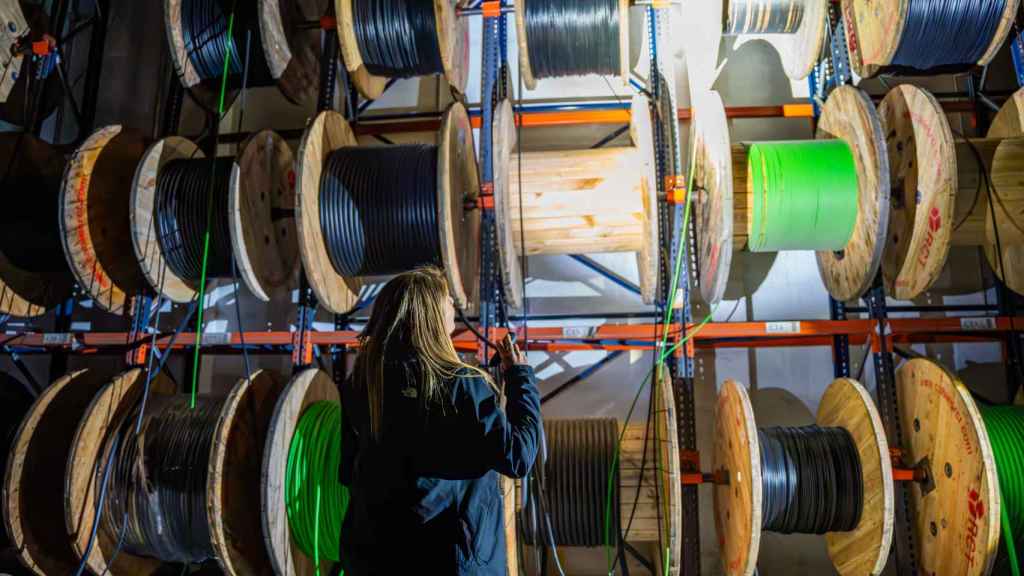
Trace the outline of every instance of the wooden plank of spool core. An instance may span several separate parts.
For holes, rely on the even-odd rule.
[[[261,300],[268,301],[271,297],[289,292],[297,286],[299,261],[298,252],[298,235],[293,211],[296,204],[294,160],[290,147],[281,137],[272,131],[264,130],[252,137],[243,145],[234,165],[229,186],[229,223],[233,248],[240,274],[252,293]]]
[[[889,0],[881,2],[873,0],[843,0],[842,5],[843,13],[847,20],[848,37],[847,42],[851,57],[851,64],[857,74],[863,77],[870,77],[877,73],[880,68],[891,63],[901,42],[910,0]]]
[[[1,0],[0,8],[0,53],[7,55],[4,66],[0,73],[0,102],[6,102],[11,92],[22,66],[23,56],[14,54],[13,48],[21,37],[29,32],[29,25],[18,0]]]
[[[319,29],[301,29],[299,23],[317,20],[328,12],[329,0],[259,0],[259,22],[264,55],[272,75],[277,81],[280,89],[285,96],[296,104],[306,105],[315,103],[319,92],[321,34]]]
[[[951,129],[940,103],[927,91],[905,83],[893,89],[885,96],[878,109],[887,144],[892,195],[889,215],[888,236],[883,263],[883,272],[887,293],[900,300],[912,300],[932,286],[942,272],[948,255],[953,230],[958,177],[956,150]]]
[[[473,139],[473,131],[466,108],[460,102],[455,102],[445,111],[438,139],[437,181],[438,232],[444,272],[448,280],[450,294],[456,306],[466,311],[475,311],[478,302],[479,280],[481,212],[477,209],[467,209],[467,206],[475,206],[480,193],[480,183]]]
[[[274,410],[263,454],[261,485],[262,525],[264,538],[275,572],[278,576],[312,576],[317,573],[317,566],[294,543],[290,532],[284,496],[286,465],[294,432],[303,413],[310,405],[320,401],[340,403],[338,388],[326,373],[317,369],[307,369],[294,377],[278,400]],[[324,558],[321,562],[322,573],[327,573],[330,568],[330,562]]]
[[[860,297],[871,285],[881,264],[889,218],[890,198],[889,164],[884,135],[874,105],[865,93],[850,86],[844,86],[833,91],[824,107],[816,135],[818,139],[842,139],[850,146],[855,163],[858,180],[858,214],[853,234],[845,249],[840,252],[817,252],[817,258],[820,272],[827,289],[834,298],[840,301],[847,301]]]
[[[748,246],[753,215],[753,191],[750,185],[749,144],[741,144],[732,145],[732,161],[734,212],[733,219],[733,250],[741,250]]]
[[[520,235],[519,229],[513,226],[513,214],[518,215],[519,205],[512,203],[510,185],[510,161],[517,144],[517,135],[514,113],[511,103],[506,99],[501,102],[495,111],[492,130],[493,170],[493,188],[499,263],[506,301],[511,308],[519,310],[523,308],[524,298],[522,270],[516,238]]]
[[[691,129],[690,141],[694,149],[694,165],[691,171],[692,187],[697,233],[700,274],[698,280],[702,297],[710,306],[718,303],[724,295],[728,280],[735,246],[733,236],[738,232],[734,225],[734,179],[736,175],[730,144],[729,129],[724,107],[719,93],[710,91],[695,93],[693,101],[694,114]],[[742,171],[745,179],[745,159]]]
[[[67,268],[39,273],[21,268],[0,249],[0,313],[21,317],[35,317],[43,315],[71,295],[73,284],[73,276]],[[9,132],[0,135],[0,162],[6,163],[9,179],[36,183],[37,189],[30,191],[7,191],[11,193],[59,194],[65,163],[64,155],[52,146],[30,134]],[[8,229],[7,242],[25,241],[24,239],[14,238]]]
[[[909,489],[914,516],[913,525],[920,566],[924,573],[939,576],[977,576],[989,573],[998,551],[1000,532],[1000,505],[996,466],[984,423],[968,390],[957,378],[939,365],[927,359],[913,359],[902,365],[896,373],[900,410],[904,464],[911,467],[925,465],[931,483],[910,483]]]
[[[366,98],[370,100],[377,99],[384,91],[388,78],[370,74],[365,65],[355,36],[352,4],[352,0],[334,0],[338,38],[341,49],[342,59],[357,90]]]
[[[95,521],[95,508],[100,488],[96,471],[104,469],[108,456],[108,440],[124,417],[136,406],[143,392],[147,376],[142,369],[132,369],[116,377],[96,394],[79,423],[69,454],[64,496],[64,515],[68,534],[77,558],[82,558],[85,554]],[[114,558],[117,541],[100,525],[94,547],[87,561],[88,567],[96,574],[103,574],[109,568],[110,576],[140,576],[158,573],[162,566],[160,561],[133,555],[122,549]],[[171,379],[159,372],[150,382],[150,395],[174,395],[176,387]]]
[[[761,464],[756,426],[751,403],[744,385],[732,380],[726,380],[719,393],[716,409],[714,471],[724,471],[729,477],[728,484],[714,486],[715,521],[725,574],[751,576],[757,564],[761,534],[762,496]]]
[[[1005,242],[1002,236],[1007,235],[1013,238],[1024,225],[1024,217],[1021,213],[1024,192],[1021,188],[1021,176],[1020,153],[1018,145],[1008,143],[1006,152],[993,159],[992,174],[993,196],[999,198],[995,208],[996,222],[1000,236],[1001,254],[994,247],[995,232],[990,211],[986,215],[986,237],[991,242],[986,248],[986,256],[990,266],[1009,288],[1020,294],[1024,294],[1024,246]],[[1017,91],[998,113],[989,129],[988,138],[1018,139],[1024,136],[1024,89]]]
[[[339,148],[358,144],[355,136],[348,124],[341,115],[333,111],[325,111],[318,115],[304,134],[299,148],[297,164],[297,176],[298,188],[295,204],[299,238],[298,243],[305,274],[321,305],[335,314],[347,313],[358,300],[360,286],[357,279],[346,279],[335,270],[326,249],[320,219],[320,187],[323,165],[329,155]]]
[[[159,141],[150,146],[138,164],[132,183],[131,210],[132,243],[143,273],[154,290],[177,303],[190,302],[196,295],[198,287],[178,276],[170,269],[163,255],[158,238],[155,215],[157,186],[160,172],[167,164],[175,160],[203,158],[204,154],[195,144],[184,138],[173,136]]]
[[[880,575],[888,560],[894,529],[894,490],[889,448],[881,418],[868,392],[856,380],[841,378],[835,380],[826,390],[819,405],[816,422],[818,426],[843,428],[851,434],[859,455],[864,496],[861,518],[856,528],[849,532],[832,532],[825,535],[830,557],[838,573],[844,576]]]
[[[737,50],[745,43],[756,40],[763,40],[772,46],[779,55],[783,67],[788,77],[794,80],[802,80],[810,74],[820,59],[826,35],[828,15],[827,5],[829,0],[797,0],[803,4],[803,16],[800,27],[793,34],[771,33],[738,35],[733,50]]]
[[[100,129],[91,135],[72,156],[63,180],[61,225],[66,256],[78,283],[100,308],[114,314],[121,314],[134,294],[150,290],[135,254],[124,249],[131,241],[130,199],[132,188],[128,185],[145,150],[145,145],[141,135],[123,131],[120,125],[112,125]]]
[[[260,483],[253,481],[262,474],[264,453],[272,417],[279,398],[285,390],[285,381],[279,374],[261,369],[248,378],[241,378],[226,399],[218,421],[210,456],[207,495],[207,511],[210,524],[211,541],[221,567],[228,576],[272,575],[273,571],[263,536],[262,507],[257,505],[261,497]]]
[[[79,421],[97,392],[108,380],[95,371],[79,370],[64,376],[48,386],[35,402],[16,433],[5,473],[3,489],[3,516],[7,532],[22,564],[40,576],[73,573],[79,562],[60,519],[64,514],[64,482],[68,456]]]

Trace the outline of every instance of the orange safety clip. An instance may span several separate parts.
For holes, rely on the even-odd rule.
[[[483,18],[496,18],[501,16],[501,4],[500,0],[494,1],[486,1],[481,5]]]
[[[676,205],[685,204],[687,195],[686,184],[684,177],[676,175],[668,175],[665,181],[666,199],[669,204]]]
[[[298,330],[293,333],[292,342],[293,349],[292,356],[292,362],[294,366],[310,366],[313,362],[313,350],[311,334],[312,330]]]

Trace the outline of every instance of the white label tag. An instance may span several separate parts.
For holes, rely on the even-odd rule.
[[[969,331],[977,331],[996,330],[997,326],[996,319],[991,317],[984,317],[980,318],[961,318],[960,323],[962,330]]]
[[[568,338],[590,338],[594,333],[594,327],[578,326],[576,327],[563,327],[563,337]]]
[[[73,335],[69,333],[45,333],[43,336],[43,344],[47,346],[67,346],[72,344],[73,340]]]
[[[801,329],[801,323],[798,321],[788,321],[786,322],[767,322],[765,329],[766,333],[771,334],[798,334]]]
[[[201,344],[205,346],[228,345],[231,341],[231,332],[226,332],[224,333],[204,333],[201,339]]]

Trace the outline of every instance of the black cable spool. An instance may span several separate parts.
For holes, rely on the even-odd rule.
[[[762,526],[763,530],[786,534],[824,534],[830,532],[847,532],[856,529],[863,511],[864,493],[860,457],[851,434],[845,428],[809,426],[805,427],[771,427],[758,430],[760,450],[763,494],[762,507]]]
[[[208,222],[210,236],[206,275],[208,279],[231,277],[233,252],[228,218],[229,184],[235,160],[231,157],[205,159],[173,160],[160,171],[157,179],[155,217],[158,243],[169,268],[178,276],[188,281],[199,282],[201,278],[205,238]]]
[[[382,276],[400,273],[421,266],[442,264],[438,216],[438,148],[431,145],[402,145],[381,147],[342,147],[330,154],[325,163],[320,186],[320,221],[328,254],[335,270],[345,277]]]
[[[523,12],[522,18],[526,34],[530,67],[535,78],[547,78],[595,74],[609,76],[621,73],[620,36],[621,18],[619,0],[523,0],[518,6]]]
[[[228,87],[235,88],[241,86],[247,60],[248,70],[245,80],[248,87],[274,86],[276,82],[265,60],[258,17],[259,2],[252,0],[183,0],[181,4],[181,19],[186,53],[201,79],[219,84],[224,74],[225,60],[230,53],[228,65]],[[235,13],[231,37],[228,33],[232,9]]]
[[[438,37],[436,17],[433,0],[352,0],[353,29],[363,62],[368,72],[376,76],[404,78],[444,73]]]
[[[911,75],[928,75],[963,72],[977,65],[987,52],[1001,23],[1008,0],[910,0],[900,43],[890,65],[883,69],[889,73]]]

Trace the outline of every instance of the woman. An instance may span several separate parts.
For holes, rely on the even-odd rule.
[[[502,409],[498,390],[485,372],[461,362],[449,337],[455,328],[454,313],[444,275],[435,268],[424,268],[394,277],[377,296],[350,382],[343,387],[342,400],[345,422],[343,428],[341,481],[351,489],[351,502],[341,530],[342,563],[347,575],[410,574],[451,575],[504,575],[507,571],[502,499],[497,474],[518,478],[525,476],[534,462],[541,433],[540,399],[531,367],[509,337],[498,348],[504,372],[506,407]]]

